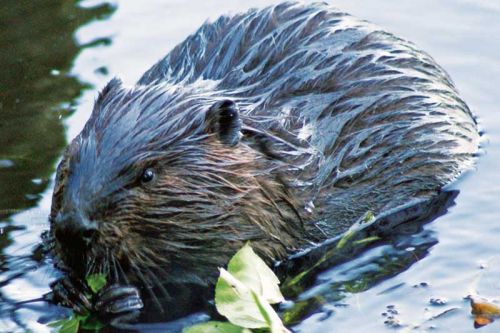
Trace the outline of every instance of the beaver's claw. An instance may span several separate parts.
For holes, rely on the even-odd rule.
[[[89,300],[85,295],[90,293],[87,286],[79,281],[66,276],[52,283],[50,286],[52,290],[52,301],[55,303],[72,308],[76,313],[81,314],[91,311],[93,309],[92,305]]]
[[[52,293],[50,295],[50,301],[72,308],[77,314],[83,314],[95,311],[101,316],[109,319],[113,322],[125,322],[134,319],[139,313],[144,306],[137,288],[130,286],[112,285],[102,290],[97,296],[92,297],[95,301],[93,306],[86,295],[92,295],[88,287],[77,279],[73,279],[66,276],[51,284]]]
[[[112,285],[102,290],[98,295],[97,301],[95,304],[95,309],[100,315],[108,317],[114,317],[126,315],[126,318],[130,317],[129,314],[136,313],[144,307],[138,289],[132,286]]]

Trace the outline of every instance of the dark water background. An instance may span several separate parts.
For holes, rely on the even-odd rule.
[[[298,294],[284,311],[292,319],[294,332],[474,332],[467,295],[478,295],[500,303],[500,177],[497,172],[500,168],[500,0],[337,0],[330,3],[348,12],[377,24],[398,35],[413,41],[429,53],[450,73],[462,95],[479,119],[484,135],[484,151],[475,169],[450,187],[461,191],[449,212],[423,227],[380,243],[345,263],[324,271],[313,279],[313,285]],[[111,4],[101,1],[39,0],[2,0],[0,4],[0,332],[50,331],[42,322],[58,317],[62,310],[42,302],[15,305],[21,301],[38,298],[49,290],[48,283],[57,277],[52,268],[40,261],[34,248],[47,224],[54,170],[65,143],[80,131],[89,115],[97,90],[115,75],[132,85],[142,73],[208,18],[214,19],[220,14],[268,5],[275,2],[234,0],[174,1],[158,0],[122,1]],[[500,320],[480,329],[481,332],[500,332]]]

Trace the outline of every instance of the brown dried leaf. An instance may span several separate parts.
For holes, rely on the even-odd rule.
[[[471,297],[471,313],[475,315],[474,322],[474,327],[477,328],[487,325],[493,322],[496,318],[500,317],[500,306],[487,302],[483,300],[476,300]]]
[[[489,318],[481,316],[476,316],[474,320],[474,326],[475,328],[479,328],[486,325],[490,324],[493,320]]]
[[[494,304],[486,302],[487,301],[478,301],[471,298],[471,305],[472,309],[471,313],[476,315],[478,316],[493,317],[500,316],[500,307]]]

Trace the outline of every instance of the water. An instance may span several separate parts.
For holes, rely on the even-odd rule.
[[[286,305],[296,312],[292,327],[296,332],[429,332],[472,332],[474,328],[468,300],[463,298],[469,295],[480,295],[500,303],[500,241],[500,227],[497,201],[500,197],[500,178],[496,172],[500,166],[500,118],[496,112],[500,103],[500,1],[446,0],[340,0],[333,2],[339,8],[375,23],[398,35],[411,40],[428,52],[450,73],[462,95],[479,119],[484,135],[484,151],[475,169],[450,187],[461,191],[446,214],[410,233],[399,235],[373,246],[353,259],[322,272],[311,280],[312,284],[293,298],[295,303]],[[47,226],[54,169],[65,143],[79,132],[89,115],[97,92],[112,76],[119,76],[127,84],[133,84],[143,72],[208,18],[214,19],[221,14],[269,5],[274,1],[180,1],[150,0],[119,2],[111,5],[98,1],[83,1],[77,6],[70,0],[32,1],[4,0],[0,17],[0,214],[0,331],[50,331],[43,323],[61,315],[61,309],[42,302],[15,305],[21,301],[38,298],[49,290],[49,284],[57,274],[33,252],[41,233]],[[499,332],[500,325],[498,321],[482,328],[480,332]]]

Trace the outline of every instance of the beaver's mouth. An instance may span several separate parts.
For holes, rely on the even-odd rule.
[[[92,249],[79,243],[69,242],[62,243],[56,239],[52,230],[50,230],[42,234],[42,239],[45,251],[52,260],[55,267],[64,272],[83,279],[88,276],[100,270],[104,272],[104,267],[109,266],[105,263],[106,255],[93,253]]]
[[[89,262],[96,259],[92,259],[92,255],[88,251],[84,249],[70,248],[63,246],[59,243],[56,243],[52,255],[54,259],[54,263],[57,268],[63,271],[71,274],[77,277],[84,278],[89,275],[88,272],[90,271],[89,266]]]

